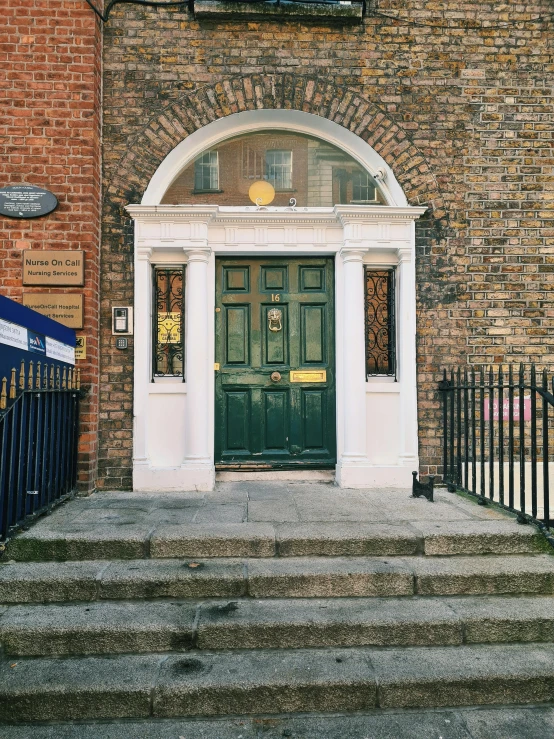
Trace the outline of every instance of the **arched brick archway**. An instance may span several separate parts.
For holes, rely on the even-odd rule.
[[[340,87],[314,76],[272,75],[251,75],[231,78],[182,97],[168,105],[145,125],[140,134],[129,143],[127,153],[121,158],[106,187],[106,201],[109,206],[122,208],[130,202],[139,202],[153,174],[169,152],[191,133],[215,120],[232,114],[255,109],[294,109],[326,118],[344,127],[362,139],[378,153],[390,166],[403,189],[410,205],[427,205],[435,220],[444,216],[443,203],[437,182],[423,154],[413,143],[406,132],[377,105],[351,90]]]

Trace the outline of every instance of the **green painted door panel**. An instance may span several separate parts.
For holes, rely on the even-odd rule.
[[[221,368],[215,372],[215,447],[216,463],[219,468],[294,467],[332,467],[336,461],[334,326],[334,259],[309,257],[292,259],[272,258],[221,258],[216,261],[216,362]],[[290,382],[293,370],[326,370],[326,383]]]

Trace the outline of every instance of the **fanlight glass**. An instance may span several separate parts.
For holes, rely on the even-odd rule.
[[[318,138],[285,131],[265,131],[242,135],[226,141],[203,152],[178,175],[166,192],[162,200],[163,204],[214,204],[226,206],[253,206],[249,192],[253,183],[266,181],[276,191],[270,205],[281,207],[288,206],[291,198],[295,199],[297,207],[328,207],[337,204],[387,204],[376,180],[352,157],[340,149]]]

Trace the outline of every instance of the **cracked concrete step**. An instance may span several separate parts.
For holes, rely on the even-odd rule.
[[[547,594],[554,592],[554,557],[547,555],[515,555],[510,557],[490,556],[485,557],[323,558],[280,558],[237,560],[126,560],[117,562],[15,563],[0,565],[0,603],[48,602],[103,599],[114,600],[164,597],[181,598],[229,597],[247,595],[257,598],[290,598],[377,597],[427,595]]]
[[[484,597],[389,599],[309,599],[212,601],[102,602],[73,605],[28,605],[0,608],[0,644],[8,656],[55,656],[183,651],[193,648],[202,650],[384,646],[441,646],[489,642],[554,642],[554,598],[546,596],[508,598]]]
[[[331,714],[303,716],[269,716],[216,719],[147,719],[140,721],[120,721],[104,723],[2,726],[2,739],[135,739],[176,739],[181,736],[190,739],[281,739],[288,736],[297,739],[425,739],[436,736],[445,739],[541,739],[554,736],[554,707],[497,707],[475,709],[375,711],[363,714]]]
[[[130,522],[108,523],[104,520],[92,526],[90,520],[72,522],[66,517],[57,522],[54,516],[36,524],[31,530],[15,537],[8,545],[7,558],[23,561],[65,561],[70,560],[205,557],[400,556],[423,554],[434,556],[480,554],[512,555],[546,551],[547,544],[542,536],[532,526],[521,526],[509,519],[489,521],[483,520],[420,522],[404,526],[384,524],[340,523],[292,523],[277,525],[267,523],[189,524],[173,525],[169,523],[137,524]]]
[[[451,706],[540,703],[552,702],[554,695],[554,645],[475,646],[438,648],[294,650],[204,653],[166,657],[158,655],[53,659],[24,659],[0,664],[0,720],[9,722],[193,716],[212,716],[314,712],[365,711],[375,708],[437,708]]]

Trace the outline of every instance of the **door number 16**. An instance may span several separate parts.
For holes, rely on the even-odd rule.
[[[271,297],[272,302],[279,302],[281,301],[281,297],[280,294],[272,294]]]

